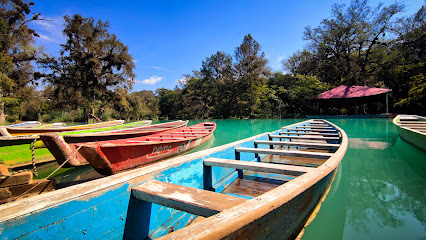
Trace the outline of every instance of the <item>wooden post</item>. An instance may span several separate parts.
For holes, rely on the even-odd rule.
[[[212,186],[212,167],[210,166],[205,166],[204,164],[203,169],[203,189],[206,190],[214,191],[213,187]]]
[[[388,99],[389,93],[386,93],[386,113],[387,115],[389,111],[388,104]]]

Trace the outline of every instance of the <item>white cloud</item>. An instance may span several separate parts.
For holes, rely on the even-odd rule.
[[[137,82],[150,85],[154,85],[155,84],[163,79],[164,79],[164,77],[152,76],[152,77],[139,81],[135,81]]]
[[[30,23],[31,25],[34,29],[40,36],[40,40],[47,42],[53,43],[60,44],[65,42],[65,37],[62,32],[64,27],[65,22],[62,16],[55,17],[43,16],[41,17],[45,20],[40,20],[34,21]]]

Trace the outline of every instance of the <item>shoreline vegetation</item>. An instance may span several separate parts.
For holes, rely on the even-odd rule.
[[[223,119],[284,118],[303,117],[307,114],[317,114],[318,106],[309,101],[319,94],[340,85],[357,85],[389,88],[393,90],[390,102],[390,112],[425,114],[426,92],[425,70],[426,28],[426,4],[411,17],[398,17],[404,10],[404,3],[398,2],[388,5],[369,6],[368,1],[354,0],[348,5],[334,4],[331,10],[331,17],[322,21],[316,27],[306,26],[303,37],[308,46],[283,61],[283,72],[272,72],[260,44],[249,34],[243,37],[243,41],[232,54],[219,51],[201,62],[201,68],[185,75],[175,89],[160,88],[155,91],[131,92],[135,79],[134,64],[130,49],[122,43],[116,35],[109,32],[109,22],[79,15],[64,16],[65,24],[63,32],[67,39],[55,58],[34,45],[35,38],[40,36],[27,24],[33,21],[45,21],[40,13],[34,15],[31,10],[33,2],[5,0],[1,2],[0,15],[0,106],[0,125],[17,121],[36,120],[43,122],[76,122],[87,121],[92,115],[102,120],[119,119],[134,121],[145,119]],[[349,106],[345,109],[335,108],[323,113],[356,113],[357,106]],[[384,113],[382,104],[368,104],[368,114]]]

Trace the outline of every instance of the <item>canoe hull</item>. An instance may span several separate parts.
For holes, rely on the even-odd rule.
[[[399,123],[399,121],[400,115],[396,117],[393,121],[396,127],[400,137],[409,143],[423,151],[426,152],[426,134],[418,131],[413,130],[407,127],[402,127]],[[414,124],[417,121],[413,121]]]
[[[204,137],[193,140],[166,142],[157,142],[153,144],[145,145],[134,145],[110,147],[96,146],[83,146],[79,151],[84,158],[88,160],[92,167],[101,174],[106,175],[110,175],[115,174],[121,171],[131,169],[163,159],[192,149],[201,145],[210,139],[213,134],[212,133]]]
[[[155,125],[146,127],[142,127],[106,132],[101,132],[90,134],[81,134],[75,135],[71,134],[67,135],[62,135],[50,134],[40,135],[40,139],[41,139],[60,165],[62,165],[65,161],[64,167],[76,167],[89,164],[88,162],[77,150],[76,144],[99,141],[104,141],[135,137],[145,136],[177,128],[186,126],[188,121],[177,121],[168,123]]]

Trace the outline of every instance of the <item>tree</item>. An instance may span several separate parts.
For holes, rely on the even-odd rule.
[[[283,61],[284,69],[288,71],[293,75],[301,74],[302,75],[311,74],[315,74],[316,68],[316,62],[312,53],[305,49],[306,50],[300,51],[298,51],[291,56],[287,59]]]
[[[332,18],[323,20],[319,26],[315,28],[307,27],[304,33],[304,40],[309,41],[309,50],[315,56],[311,59],[317,61],[316,70],[309,73],[319,76],[321,80],[329,82],[334,86],[342,84],[351,85],[359,84],[362,85],[373,85],[377,80],[377,72],[380,67],[381,53],[387,50],[387,45],[390,39],[385,36],[392,34],[392,28],[398,20],[394,16],[403,10],[404,6],[397,2],[388,6],[384,6],[380,4],[375,8],[368,7],[368,0],[353,0],[349,6],[334,4],[332,8]],[[292,65],[290,60],[286,65]],[[378,53],[379,57],[373,56]]]
[[[267,82],[267,80],[270,75],[270,70],[267,66],[268,61],[265,56],[265,55],[261,50],[260,44],[253,39],[250,34],[249,34],[244,37],[243,43],[235,49],[235,58],[236,62],[234,65],[237,82],[237,86],[235,94],[237,95],[237,100],[235,103],[237,106],[238,116],[250,117],[254,117],[256,108],[259,103],[260,98],[263,92],[264,86]]]
[[[426,54],[426,6],[424,5],[417,13],[410,17],[403,18],[395,29],[398,36],[390,46],[390,52],[384,63],[381,75],[384,83],[393,89],[393,94],[397,101],[395,105],[396,109],[400,112],[410,113],[423,115],[426,114],[425,106],[426,98],[426,80],[425,76],[426,68],[425,60]]]
[[[236,86],[233,74],[233,68],[231,56],[222,52],[217,52],[203,61],[200,71],[194,71],[193,74],[186,77],[186,81],[183,85],[184,108],[187,116],[198,118],[207,118],[211,117],[218,118],[226,118],[231,117],[234,111],[235,93]]]
[[[136,120],[145,119],[157,119],[160,112],[159,111],[159,99],[156,97],[154,92],[146,90],[141,90],[143,91],[135,92],[131,93],[128,97],[128,101],[130,102],[133,107],[132,113],[131,117]]]
[[[182,103],[183,103],[182,94],[182,90],[178,88],[175,88],[175,90],[171,90],[163,88],[161,88],[156,90],[156,95],[158,96],[159,100],[159,108],[161,113],[161,117],[165,119],[177,119],[181,117],[181,109],[183,108]]]
[[[53,85],[56,92],[57,100],[65,104],[70,108],[75,109],[82,106],[84,110],[84,121],[88,118],[89,110],[94,114],[95,103],[100,101],[101,105],[114,93],[113,89],[117,87],[131,89],[135,74],[133,73],[134,65],[132,56],[128,53],[128,49],[115,35],[108,33],[109,23],[99,20],[95,25],[94,18],[85,18],[76,14],[71,17],[65,16],[65,28],[63,32],[68,40],[61,47],[59,59],[47,58],[42,62],[44,66],[51,70],[51,73],[45,76],[45,81]]]
[[[36,48],[33,46],[34,40],[38,35],[34,30],[28,27],[27,23],[38,19],[41,14],[33,14],[32,17],[28,17],[31,11],[30,9],[34,4],[31,2],[27,4],[23,1],[19,0],[7,1],[9,0],[2,0],[0,3],[0,66],[0,125],[4,120],[4,101],[17,103],[19,107],[25,99],[25,96],[28,91],[35,91],[28,85],[34,80],[33,75],[34,71],[32,63],[36,58],[37,52]]]

